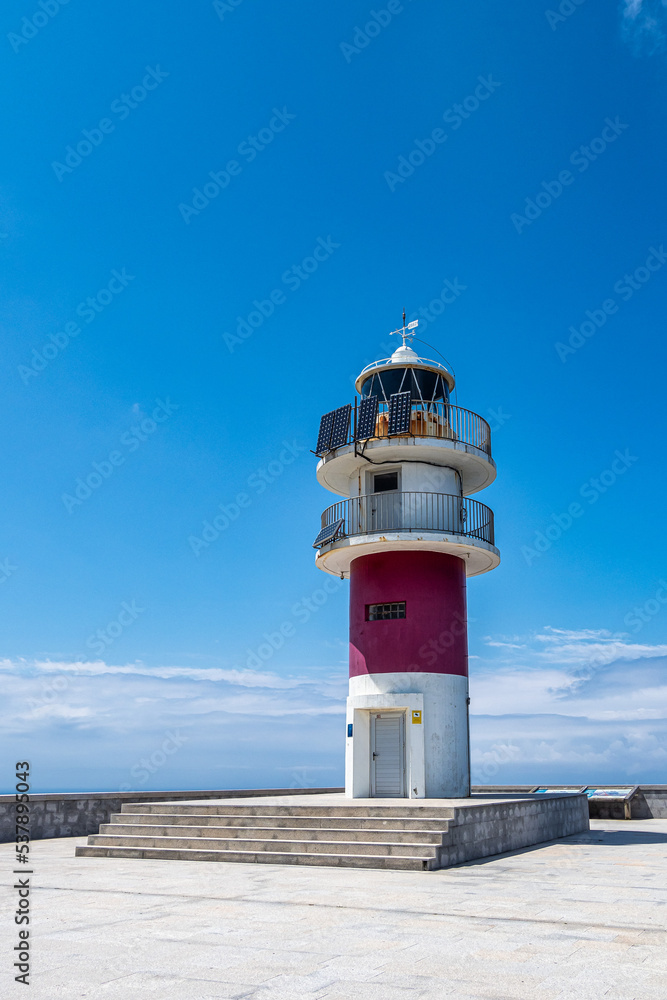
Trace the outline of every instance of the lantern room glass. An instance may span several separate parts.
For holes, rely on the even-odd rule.
[[[390,396],[396,393],[411,391],[412,402],[449,402],[449,386],[441,374],[427,369],[396,367],[392,367],[372,373],[361,385],[361,398],[367,398],[375,394],[382,400],[388,402]]]

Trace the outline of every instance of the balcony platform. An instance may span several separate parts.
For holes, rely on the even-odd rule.
[[[347,496],[350,478],[373,462],[422,462],[455,469],[460,473],[464,495],[475,493],[491,484],[496,479],[496,466],[491,454],[490,426],[483,418],[471,411],[449,404],[425,404],[412,402],[409,433],[389,435],[388,415],[385,404],[381,403],[372,438],[359,439],[357,435],[358,425],[356,403],[347,440],[339,446],[322,452],[317,468],[317,478],[321,485],[339,495]]]
[[[455,555],[466,562],[466,576],[475,576],[495,568],[500,563],[500,554],[495,546],[493,512],[479,501],[450,494],[418,492],[389,492],[380,494],[368,494],[338,502],[325,509],[321,519],[322,530],[329,526],[334,535],[332,539],[319,547],[315,563],[323,570],[337,576],[349,575],[350,564],[355,558],[387,550],[425,550]]]
[[[463,535],[444,534],[433,531],[381,531],[342,538],[320,548],[316,557],[316,565],[324,571],[336,576],[349,576],[350,565],[355,558],[388,550],[419,550],[440,552],[457,556],[465,561],[467,577],[480,575],[493,569],[500,563],[500,553],[494,545],[479,539],[472,539]]]
[[[421,462],[456,469],[461,475],[464,495],[473,494],[490,485],[496,479],[496,464],[492,458],[474,446],[461,441],[442,438],[408,437],[398,437],[371,439],[362,453],[361,449],[346,445],[328,453],[318,464],[316,472],[318,481],[324,488],[346,497],[350,478],[360,470],[367,469],[371,462]]]

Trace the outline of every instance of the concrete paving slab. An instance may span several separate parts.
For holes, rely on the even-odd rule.
[[[476,1000],[665,1000],[667,967],[667,820],[621,821],[593,820],[591,833],[431,873],[358,869],[206,864],[74,857],[74,846],[85,838],[33,842],[32,979],[32,1000],[112,1000],[242,998],[254,1000]],[[11,969],[14,926],[6,910],[2,932],[4,964],[0,963],[0,995],[10,998],[25,996]],[[0,845],[0,876],[6,887],[14,884],[12,845]]]

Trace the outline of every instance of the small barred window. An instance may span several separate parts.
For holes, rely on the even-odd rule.
[[[404,619],[406,616],[406,602],[392,602],[394,603],[376,604],[366,605],[366,621],[372,621],[394,619]]]

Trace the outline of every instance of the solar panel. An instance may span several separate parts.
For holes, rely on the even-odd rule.
[[[318,548],[334,540],[344,523],[344,519],[341,518],[324,527],[319,533],[312,546]]]
[[[389,418],[388,435],[394,435],[407,433],[410,431],[411,409],[411,391],[396,393],[390,396],[389,405]]]
[[[330,442],[334,416],[336,411],[332,411],[323,415],[321,419],[320,424],[316,449],[316,454],[321,455],[330,449]]]
[[[333,412],[333,426],[330,443],[330,448],[334,449],[342,445],[347,443],[350,420],[351,408],[351,404],[347,405],[337,409]]]
[[[374,435],[377,416],[378,404],[378,397],[375,395],[362,400],[359,409],[357,428],[357,440],[365,440]]]

